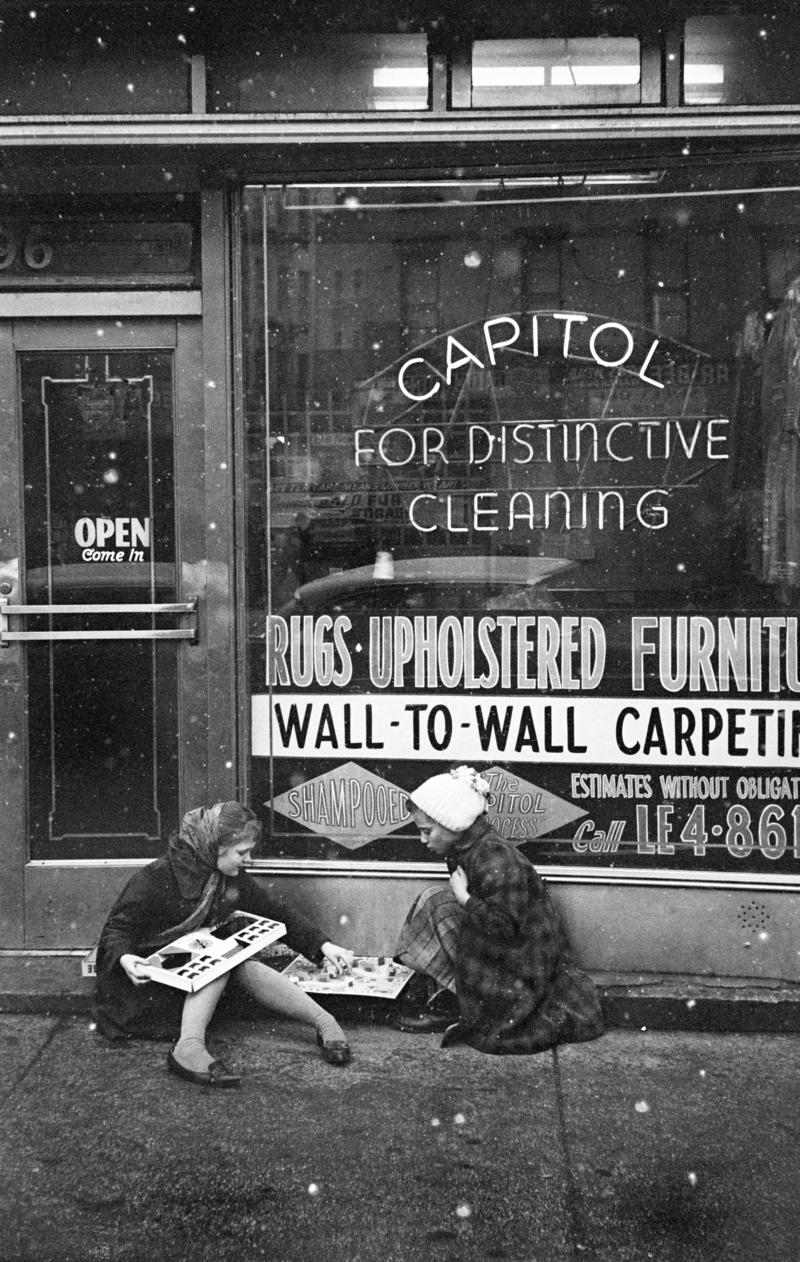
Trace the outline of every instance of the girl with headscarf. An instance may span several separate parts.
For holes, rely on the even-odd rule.
[[[264,892],[244,869],[262,832],[255,813],[233,801],[188,811],[177,834],[171,836],[166,854],[140,870],[128,881],[109,914],[98,944],[94,1014],[98,1029],[110,1039],[151,1036],[179,1030],[179,1037],[168,1057],[168,1071],[192,1082],[221,1087],[237,1086],[240,1079],[206,1049],[206,1030],[226,985],[234,981],[267,1009],[312,1024],[324,1059],[333,1064],[347,1064],[351,1052],[336,1020],[305,993],[262,962],[251,958],[191,994],[149,981],[141,972],[147,956],[186,933],[225,921],[236,909],[285,923],[287,945],[316,962],[326,959],[339,973],[350,968],[354,953],[327,941],[312,922],[281,900]]]
[[[417,972],[417,995],[423,988],[428,1000],[421,1009],[401,1011],[394,1024],[407,1031],[445,1029],[442,1047],[462,1042],[487,1053],[534,1053],[564,1042],[586,1041],[602,1035],[603,1025],[598,996],[589,977],[574,966],[562,924],[542,880],[528,859],[491,827],[485,815],[490,801],[490,785],[469,766],[431,777],[410,795],[413,819],[427,848],[448,862],[449,886],[426,889],[416,900],[403,924],[395,958]]]

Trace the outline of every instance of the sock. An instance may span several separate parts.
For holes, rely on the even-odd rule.
[[[173,1056],[183,1067],[194,1072],[205,1073],[214,1058],[208,1051],[205,1045],[206,1030],[228,980],[227,973],[194,993],[187,995],[182,1010],[180,1037],[173,1050]]]
[[[247,992],[262,1005],[282,1015],[311,1024],[320,1036],[323,1042],[346,1041],[345,1035],[335,1018],[318,1004],[304,991],[271,968],[259,961],[248,960],[237,968],[236,976]]]
[[[182,1067],[197,1073],[206,1073],[214,1058],[208,1051],[202,1038],[192,1037],[181,1037],[173,1049],[173,1056]]]

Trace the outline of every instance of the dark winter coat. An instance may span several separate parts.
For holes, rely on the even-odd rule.
[[[180,924],[192,912],[194,903],[181,897],[176,878],[166,855],[140,870],[127,883],[111,910],[101,934],[97,954],[94,1017],[99,1029],[109,1038],[154,1034],[172,1034],[179,1021],[185,993],[156,982],[135,986],[118,963],[122,955],[130,953],[145,957],[152,953],[154,939],[171,927]],[[285,941],[292,949],[313,960],[320,961],[324,937],[310,921],[279,898],[263,891],[245,871],[234,878],[224,878],[218,898],[208,917],[208,924],[218,923],[236,909],[283,922],[287,930]]]
[[[488,1053],[531,1053],[562,1042],[586,1041],[604,1032],[599,1000],[591,978],[574,966],[560,917],[539,874],[523,854],[481,820],[459,838],[448,865],[460,864],[466,873],[469,897],[460,920],[455,961],[456,988],[461,1012],[460,1031],[471,1045]]]

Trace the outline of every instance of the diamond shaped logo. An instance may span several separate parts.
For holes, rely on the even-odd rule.
[[[518,845],[542,838],[574,820],[587,814],[585,810],[502,768],[494,766],[480,774],[490,783],[493,799],[489,808],[488,817],[492,825],[501,836]]]
[[[355,850],[405,825],[410,818],[406,809],[406,792],[354,763],[349,762],[289,790],[272,801],[273,809],[293,822],[298,823],[350,850]]]

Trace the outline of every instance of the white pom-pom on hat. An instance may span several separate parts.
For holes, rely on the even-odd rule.
[[[427,780],[409,795],[410,801],[432,819],[450,831],[461,832],[470,827],[480,815],[487,810],[490,797],[490,784],[471,767],[461,766],[449,772],[436,775]]]

